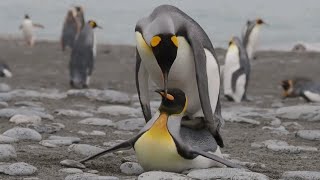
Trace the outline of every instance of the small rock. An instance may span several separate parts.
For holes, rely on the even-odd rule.
[[[20,102],[15,102],[14,105],[18,107],[22,107],[20,106],[24,107],[22,106],[29,107],[40,107],[44,105],[40,102],[25,101],[18,101]]]
[[[144,172],[143,168],[140,165],[140,164],[133,162],[126,162],[122,164],[121,164],[120,168],[121,172],[127,175],[138,175]]]
[[[315,180],[320,179],[320,172],[312,171],[286,171],[288,172],[284,172],[281,179],[286,180]]]
[[[8,93],[14,97],[27,98],[36,98],[40,99],[44,98],[48,99],[59,100],[67,97],[68,96],[64,93],[59,93],[58,90],[52,89],[41,90],[43,91],[41,92],[40,92],[32,90],[21,89],[17,89],[9,92]]]
[[[60,169],[59,171],[60,173],[71,174],[82,173],[84,172],[80,169],[76,168],[62,168],[64,169]]]
[[[273,126],[280,126],[281,124],[281,120],[277,118],[276,118],[270,122],[270,125]]]
[[[63,124],[59,123],[53,123],[49,124],[30,124],[26,126],[29,128],[31,128],[35,130],[40,133],[47,133],[49,134],[57,132],[65,128],[65,126]]]
[[[67,180],[119,180],[119,178],[112,176],[99,176],[95,174],[87,173],[79,173],[75,174],[69,175],[64,179]]]
[[[69,116],[74,117],[92,117],[93,115],[93,114],[81,111],[71,110],[63,109],[59,109],[54,111],[56,112],[54,113],[57,113],[57,115]]]
[[[0,108],[7,108],[9,106],[7,102],[1,101],[0,102]]]
[[[129,162],[138,162],[138,161],[135,155],[131,155],[131,156],[122,157],[121,160],[122,163]]]
[[[23,178],[23,180],[41,180],[39,178],[35,177],[30,177],[26,178]]]
[[[36,131],[28,128],[24,128],[17,127],[10,129],[4,132],[3,135],[10,137],[15,138],[19,140],[23,140],[40,141],[42,138],[42,136]]]
[[[48,140],[69,140],[73,143],[77,143],[81,141],[81,139],[77,137],[66,137],[51,135],[53,136],[48,137]]]
[[[257,163],[249,162],[245,162],[235,159],[230,160],[235,164],[239,165],[243,167],[245,166],[251,169],[254,168],[266,168],[266,165],[265,164]]]
[[[193,178],[202,179],[231,179],[238,180],[242,179],[251,180],[267,180],[269,179],[266,175],[258,173],[252,172],[250,172],[244,169],[230,168],[211,168],[207,169],[203,169],[193,170],[186,175]]]
[[[96,170],[88,170],[87,173],[96,174],[100,172]]]
[[[59,163],[62,165],[68,167],[76,168],[80,168],[82,169],[86,168],[85,165],[84,165],[81,163],[77,161],[73,160],[67,160],[69,159],[65,160],[64,160]]]
[[[51,147],[66,146],[70,145],[74,142],[72,140],[66,139],[62,139],[58,140],[43,140],[38,143],[40,144],[47,147]]]
[[[104,141],[103,145],[108,147],[112,147],[121,143],[125,141],[126,140],[111,140],[113,141],[105,142]]]
[[[292,49],[293,52],[306,52],[307,49],[306,48],[303,44],[299,43],[295,45],[294,46]]]
[[[82,120],[77,123],[82,124],[93,125],[100,126],[105,126],[114,127],[114,123],[110,120],[109,119],[95,118],[89,118]]]
[[[281,102],[275,102],[271,104],[271,107],[274,108],[279,108],[284,106],[285,105]]]
[[[41,123],[41,118],[40,116],[32,115],[21,115],[17,114],[17,115],[12,116],[9,121],[14,123],[17,124],[21,124],[25,123],[26,124],[37,124]]]
[[[285,153],[299,153],[303,151],[307,151],[305,152],[312,151],[317,151],[317,148],[313,147],[305,146],[293,146],[288,144],[287,142],[278,140],[267,140],[260,143],[252,143],[251,146],[257,148],[265,147],[273,151]]]
[[[0,161],[6,161],[11,160],[17,158],[16,150],[15,149],[12,145],[4,144],[0,144]]]
[[[128,131],[139,130],[143,127],[144,127],[145,123],[145,119],[143,118],[130,118],[132,119],[127,119],[119,121],[116,124],[116,128],[120,130],[124,130]]]
[[[320,106],[308,105],[295,105],[297,106],[284,107],[277,109],[275,113],[277,117],[281,118],[297,120],[317,121],[319,121],[320,119]]]
[[[84,135],[100,136],[106,136],[106,133],[101,131],[97,131],[95,130],[91,132],[82,131],[78,131],[79,134]]]
[[[137,115],[140,111],[137,110],[137,109],[125,106],[117,105],[112,105],[108,106],[103,106],[98,108],[98,113],[101,113],[112,116],[122,116],[137,117]]]
[[[19,163],[14,163],[10,165],[4,169],[4,173],[8,175],[15,176],[26,176],[33,175],[37,170],[37,168],[33,166],[23,162],[17,162]]]
[[[18,142],[18,139],[6,136],[2,135],[0,135],[0,144],[5,144]]]
[[[148,171],[150,172],[146,172],[138,176],[138,180],[154,180],[158,179],[159,180],[161,179],[166,180],[192,180],[193,178],[186,176],[182,174],[174,173],[170,172],[158,171]]]
[[[271,127],[266,126],[262,127],[263,130],[268,129],[266,130],[271,130],[271,132],[279,135],[288,135],[289,133],[290,132],[286,130],[284,126],[280,126],[275,128],[276,127]]]
[[[8,92],[12,89],[11,88],[8,84],[2,83],[0,83],[0,92]]]
[[[299,137],[300,137],[307,140],[320,141],[320,130],[299,130],[296,135]]]
[[[284,126],[291,129],[296,130],[304,129],[303,128],[303,126],[296,122],[286,122],[282,123],[283,125]]]
[[[18,108],[8,108],[0,109],[0,117],[12,118],[11,117],[18,114],[23,115],[32,116],[34,115],[39,116],[46,119],[53,120],[54,118],[53,116],[49,114],[42,111],[43,110],[31,108],[20,107]]]
[[[123,135],[132,135],[135,133],[128,131],[113,131],[114,134]]]
[[[86,144],[73,144],[69,146],[68,149],[69,152],[75,152],[73,153],[79,154],[85,156],[90,156],[98,153],[104,150],[104,149],[94,146]]]

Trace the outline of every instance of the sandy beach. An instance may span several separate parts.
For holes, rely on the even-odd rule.
[[[289,119],[280,117],[275,113],[278,109],[294,105],[306,105],[305,101],[298,98],[294,99],[282,100],[280,81],[295,76],[305,76],[320,82],[319,69],[320,52],[302,52],[262,51],[257,54],[258,59],[252,62],[252,71],[248,91],[248,95],[251,101],[238,104],[226,101],[225,97],[221,97],[223,113],[227,115],[231,112],[242,111],[239,116],[254,120],[254,123],[243,123],[226,121],[222,131],[226,147],[221,149],[223,154],[228,154],[228,158],[250,163],[245,164],[252,171],[264,174],[273,179],[279,179],[285,171],[320,171],[320,158],[319,153],[320,141],[311,141],[296,136],[296,132],[300,130],[320,130],[320,121],[310,121],[299,119]],[[58,42],[39,42],[32,48],[26,47],[23,41],[8,39],[0,39],[0,58],[10,66],[14,76],[9,79],[1,79],[2,83],[8,84],[12,91],[18,89],[24,89],[37,91],[52,90],[62,93],[66,93],[70,89],[69,85],[68,64],[70,56],[70,51],[62,52]],[[84,125],[76,122],[86,118],[82,117],[63,115],[55,112],[60,109],[77,110],[93,114],[93,117],[111,119],[114,123],[132,117],[127,115],[113,116],[98,112],[99,107],[110,105],[111,103],[77,96],[73,97],[69,96],[59,99],[26,97],[14,97],[7,100],[8,108],[14,108],[18,102],[25,101],[39,103],[41,108],[53,116],[53,120],[42,119],[42,123],[46,124],[55,123],[61,123],[66,127],[54,133],[41,133],[43,141],[52,135],[77,137],[81,138],[80,144],[86,144],[106,148],[103,143],[115,140],[126,140],[139,131],[135,130],[126,131],[113,126],[102,126]],[[126,93],[130,98],[130,103],[124,105],[138,109],[134,76],[135,68],[135,47],[124,45],[99,45],[90,88],[99,90],[110,89]],[[67,175],[58,171],[64,167],[58,163],[65,159],[80,159],[86,157],[68,150],[69,146],[61,146],[50,148],[41,145],[36,141],[20,141],[12,144],[16,151],[17,157],[6,162],[25,162],[34,166],[39,170],[31,176],[41,179],[64,179]],[[100,176],[115,176],[121,179],[134,179],[138,176],[126,175],[120,171],[120,165],[125,161],[126,157],[135,154],[132,150],[113,154],[112,156],[96,159],[87,163],[84,172],[91,170],[97,170]],[[319,149],[316,151],[275,151],[262,146],[256,147],[251,143],[260,143],[267,140],[282,140],[293,146],[309,146]],[[16,126],[27,128],[27,124],[16,124],[9,122],[9,118],[0,116],[0,134]],[[88,132],[95,130],[105,132],[104,136],[85,135],[77,133],[82,130]],[[221,66],[224,62],[225,50],[216,48]],[[1,174],[0,179],[19,179],[20,177]],[[284,127],[286,131],[272,129],[280,126]],[[276,119],[280,120],[280,124],[271,124]],[[157,95],[153,92],[154,100],[158,99]],[[249,113],[247,117],[243,111]],[[289,122],[296,122],[293,126]],[[141,118],[141,115],[133,118]]]

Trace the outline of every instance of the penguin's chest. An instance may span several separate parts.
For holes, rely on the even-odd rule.
[[[176,146],[174,141],[169,132],[167,128],[167,115],[164,114],[159,116],[158,120],[153,124],[153,126],[138,139],[134,146],[137,158],[142,167],[146,170],[154,170],[173,171],[177,172],[181,171],[185,169],[189,163],[186,162],[189,160],[186,160],[178,154]]]

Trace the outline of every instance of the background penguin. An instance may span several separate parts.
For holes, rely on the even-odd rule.
[[[246,94],[250,73],[250,62],[247,55],[246,51],[243,45],[238,37],[233,37],[229,43],[229,46],[226,55],[225,59],[224,72],[224,93],[228,100],[237,102],[241,102],[242,100],[246,100]]]
[[[307,78],[300,77],[289,80],[283,80],[281,85],[284,91],[283,94],[283,98],[292,97],[302,97],[308,102],[320,102],[320,83],[313,82],[313,81]]]
[[[94,33],[93,29],[96,28],[100,28],[102,27],[98,26],[96,22],[92,20],[89,20],[88,22],[81,31],[78,37],[75,42],[74,47],[72,50],[71,55],[71,60],[69,64],[70,76],[70,85],[74,88],[84,88],[88,87],[90,79],[91,74],[92,74],[94,63],[96,56],[96,42]]]
[[[9,67],[6,63],[0,63],[0,77],[4,77],[11,78],[12,77],[12,73]]]
[[[76,17],[77,21],[79,24],[80,31],[85,25],[84,10],[82,6],[75,6],[76,12]]]
[[[108,153],[120,150],[134,148],[139,163],[145,171],[158,170],[176,172],[181,172],[188,169],[203,168],[211,167],[216,165],[221,166],[221,163],[230,167],[241,167],[222,158],[220,151],[214,139],[208,131],[200,130],[192,130],[181,126],[181,119],[188,105],[188,100],[183,91],[179,89],[173,89],[169,88],[167,92],[164,90],[156,90],[162,97],[162,101],[157,113],[153,116],[136,136],[124,142],[114,146],[97,154],[81,160],[80,163],[84,163],[90,160]],[[209,153],[208,151],[216,152],[214,153]]]
[[[220,128],[223,124],[223,120],[221,117],[220,102],[219,98],[220,90],[220,80],[219,67],[216,54],[210,40],[207,35],[197,22],[179,9],[173,6],[167,5],[162,5],[154,9],[150,15],[139,20],[135,28],[137,48],[136,55],[136,84],[139,97],[144,116],[147,122],[151,119],[149,92],[148,89],[148,80],[151,79],[157,86],[165,89],[170,88],[179,88],[186,93],[189,98],[189,105],[186,111],[184,120],[182,124],[191,128],[202,126],[208,129],[215,138],[219,146],[223,147],[223,141],[220,135]]]
[[[266,24],[262,19],[258,18],[258,19],[251,21],[247,21],[247,23],[244,29],[242,36],[242,41],[244,45],[247,52],[248,56],[250,60],[254,58],[255,58],[255,54],[254,54],[256,51],[258,39],[259,33],[260,33],[261,25]]]
[[[64,23],[62,32],[61,41],[62,50],[64,51],[66,46],[69,46],[72,50],[76,37],[80,32],[82,24],[81,23],[77,17],[77,11],[75,7],[71,7],[73,8],[69,9],[66,17]]]
[[[33,23],[28,14],[26,14],[22,23],[20,26],[20,31],[21,29],[25,40],[29,46],[33,47],[33,46],[35,42],[35,36],[33,32],[34,27],[40,28],[44,28],[44,26],[40,24]]]

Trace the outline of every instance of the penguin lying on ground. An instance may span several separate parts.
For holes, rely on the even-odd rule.
[[[258,39],[261,27],[261,25],[266,24],[262,19],[258,18],[258,19],[250,21],[248,20],[242,34],[242,41],[247,52],[249,59],[255,59],[255,54],[257,47],[258,43]]]
[[[162,97],[162,101],[157,113],[152,117],[136,136],[126,141],[112,147],[97,154],[81,160],[80,163],[84,163],[95,158],[115,151],[134,148],[138,161],[145,171],[158,170],[176,172],[181,172],[188,169],[201,168],[208,168],[214,166],[222,166],[221,164],[231,167],[241,167],[222,158],[221,152],[219,150],[215,140],[207,130],[194,130],[187,128],[181,126],[181,119],[188,105],[188,99],[180,89],[172,89],[170,88],[166,90],[156,90]]]
[[[320,83],[316,83],[311,80],[307,78],[303,78],[299,77],[301,78],[296,78],[289,80],[283,80],[281,85],[284,91],[283,94],[283,98],[292,97],[302,97],[308,102],[320,102]]]
[[[92,73],[96,56],[96,42],[94,33],[93,29],[98,28],[102,28],[94,21],[90,20],[84,27],[81,31],[78,38],[76,40],[74,44],[74,46],[71,53],[71,59],[69,64],[70,78],[70,84],[72,88],[87,88],[89,84],[90,80],[90,77]]]
[[[160,5],[150,15],[139,20],[135,28],[136,38],[136,84],[139,98],[145,119],[148,122],[151,118],[149,90],[148,79],[152,80],[158,87],[164,88],[166,93],[168,88],[179,88],[184,92],[189,99],[189,104],[183,117],[182,125],[191,128],[198,128],[209,129],[220,147],[223,147],[223,141],[220,133],[220,129],[223,124],[221,113],[219,96],[220,92],[220,72],[215,51],[209,38],[199,24],[186,14],[176,7],[168,5]]]
[[[246,97],[247,88],[250,74],[250,62],[247,55],[246,51],[242,43],[238,37],[233,37],[229,43],[229,46],[225,57],[224,74],[223,78],[224,80],[224,93],[226,98],[231,101],[240,102],[243,100],[247,100]]]
[[[6,63],[0,63],[0,77],[4,77],[11,78],[12,77],[12,73],[9,67]]]
[[[26,14],[24,19],[21,25],[20,26],[20,31],[21,29],[25,40],[29,46],[33,47],[35,42],[35,36],[33,32],[34,31],[34,27],[41,28],[42,28],[43,30],[44,26],[40,24],[33,23],[28,14]]]

